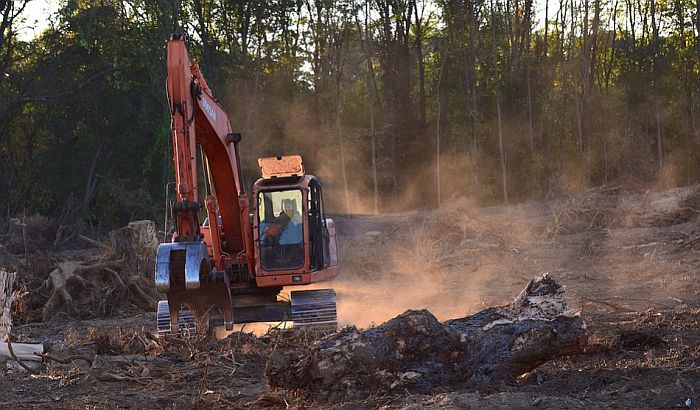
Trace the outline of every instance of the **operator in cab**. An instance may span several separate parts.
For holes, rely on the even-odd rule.
[[[303,225],[302,217],[298,211],[295,199],[282,199],[282,211],[275,220],[264,228],[262,241],[267,244],[276,244],[285,245],[302,243]]]
[[[261,224],[262,239],[262,265],[268,269],[286,269],[297,268],[303,265],[304,252],[303,251],[303,220],[301,215],[298,210],[296,200],[292,198],[282,199],[281,206],[282,210],[272,223],[266,224]]]

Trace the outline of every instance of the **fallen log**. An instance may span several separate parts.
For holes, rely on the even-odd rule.
[[[43,354],[44,350],[43,344],[22,343],[14,342],[9,343],[5,341],[0,342],[0,358],[7,360],[13,360],[25,362],[41,362],[42,360],[41,354]]]
[[[552,359],[582,352],[587,340],[586,325],[576,310],[567,308],[564,298],[564,290],[549,274],[531,281],[510,305],[487,309],[470,316],[441,323],[427,310],[410,310],[379,326],[362,331],[352,326],[320,340],[310,347],[276,351],[271,355],[265,371],[268,383],[271,387],[289,389],[307,393],[320,400],[337,401],[363,398],[370,394],[383,393],[396,389],[425,393],[436,387],[459,383],[478,383],[509,382]]]

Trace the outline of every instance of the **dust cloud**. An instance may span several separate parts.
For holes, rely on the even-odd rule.
[[[334,281],[315,284],[304,289],[333,287],[338,295],[339,324],[366,327],[379,324],[409,309],[428,309],[441,320],[465,316],[487,307],[508,303],[527,282],[539,272],[500,264],[503,256],[518,251],[509,245],[515,240],[525,240],[531,236],[530,227],[525,225],[515,211],[510,211],[503,221],[503,226],[486,221],[474,211],[473,203],[464,198],[452,200],[438,210],[426,212],[411,212],[373,216],[340,217],[337,221],[339,235],[340,275]]]
[[[570,305],[583,311],[612,309],[635,310],[684,302],[694,296],[689,285],[696,273],[692,266],[682,263],[678,252],[695,242],[700,221],[695,210],[700,208],[700,187],[688,187],[659,192],[632,193],[601,189],[555,201],[477,208],[467,199],[452,199],[438,210],[338,218],[340,274],[335,281],[315,284],[315,288],[332,287],[337,291],[340,324],[365,327],[381,323],[409,309],[428,309],[441,320],[464,316],[486,308],[509,303],[531,278],[549,271],[566,287]]]
[[[353,325],[364,328],[380,324],[409,309],[427,309],[442,321],[475,313],[485,308],[508,304],[533,277],[549,272],[566,287],[568,305],[584,312],[606,310],[643,310],[651,306],[670,306],[693,298],[691,282],[697,275],[692,265],[681,263],[680,250],[692,245],[700,230],[700,220],[694,210],[700,209],[700,187],[689,187],[660,192],[622,192],[614,188],[596,190],[551,201],[480,208],[466,198],[450,198],[440,209],[376,215],[350,215],[334,217],[338,228],[340,274],[336,279],[306,287],[285,287],[283,294],[293,290],[333,288],[337,294],[339,322],[341,326]],[[268,324],[255,328],[248,325],[242,330],[263,333],[270,328]]]
[[[509,303],[531,278],[551,271],[568,289],[572,305],[585,308],[592,306],[590,293],[606,300],[617,297],[636,285],[638,293],[650,294],[647,287],[663,275],[663,263],[652,260],[654,253],[643,251],[638,259],[628,233],[615,230],[636,225],[654,210],[636,208],[625,211],[617,209],[625,201],[638,205],[642,196],[629,196],[622,200],[606,194],[597,203],[589,188],[589,177],[581,164],[570,164],[546,184],[549,201],[481,208],[477,204],[499,202],[501,197],[498,173],[488,172],[498,168],[498,164],[482,157],[479,169],[469,162],[468,152],[445,152],[440,159],[442,206],[437,209],[436,164],[430,151],[411,171],[410,183],[403,183],[397,191],[392,191],[388,151],[379,152],[379,215],[374,215],[370,139],[346,131],[343,136],[348,188],[346,196],[337,138],[331,126],[324,132],[310,113],[293,104],[283,108],[278,121],[254,121],[246,159],[256,173],[255,158],[267,155],[302,154],[308,173],[318,176],[323,184],[326,209],[338,224],[340,275],[335,280],[306,287],[287,288],[283,291],[333,287],[338,294],[339,324],[366,327],[381,323],[409,309],[428,309],[441,320],[464,316],[488,307]],[[657,175],[656,189],[687,183],[689,176],[680,171],[686,158],[669,157],[664,168]],[[654,290],[653,298],[677,297],[682,291],[662,292],[662,286]],[[248,324],[243,330],[263,333],[273,325],[264,323],[256,328]],[[508,180],[511,189],[516,192],[518,179],[512,176]],[[610,147],[611,162],[623,154]],[[629,285],[631,270],[641,282]],[[643,247],[656,241],[639,237]],[[508,172],[512,174],[519,164],[512,164]],[[640,230],[633,235],[647,235]]]

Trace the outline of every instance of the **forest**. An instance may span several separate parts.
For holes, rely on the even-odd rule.
[[[165,63],[166,41],[177,30],[187,35],[191,52],[243,140],[241,150],[247,187],[259,177],[257,157],[301,153],[307,169],[322,179],[331,213],[374,213],[433,208],[460,196],[485,205],[544,199],[607,184],[666,188],[694,183],[700,175],[700,120],[700,3],[683,0],[333,0],[239,1],[235,0],[63,0],[49,18],[47,28],[28,40],[17,33],[35,22],[24,10],[33,0],[1,0],[0,9],[0,213],[5,217],[34,212],[101,231],[138,219],[162,220],[167,204],[166,188],[173,178]]]
[[[247,409],[512,408],[697,408],[700,395],[700,0],[69,0],[0,0],[0,397],[5,408],[243,408]],[[301,154],[306,172],[320,177],[323,195],[312,177],[299,178],[298,163],[273,157]],[[271,157],[261,182],[260,157]],[[186,61],[187,49],[206,81]],[[241,161],[242,178],[229,166]]]

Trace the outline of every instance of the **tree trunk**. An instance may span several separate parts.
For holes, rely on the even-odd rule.
[[[369,23],[369,9],[365,14],[364,31],[364,35],[361,35],[361,46],[366,58],[367,70],[367,88],[369,96],[368,104],[370,120],[370,131],[372,159],[373,193],[373,204],[374,214],[378,214],[379,193],[378,192],[378,175],[376,130],[374,105],[377,98],[376,82],[372,62],[372,53]],[[358,20],[358,31],[362,34],[362,28]]]
[[[544,48],[543,52],[545,59],[547,58],[548,50],[548,30],[549,26],[548,22],[549,16],[549,0],[545,0],[545,6],[544,27]]]
[[[420,18],[418,12],[418,8],[415,0],[413,2],[413,7],[415,15],[416,26],[415,45],[417,55],[419,72],[419,100],[420,122],[420,130],[424,129],[426,122],[426,105],[425,82],[425,72],[423,50],[423,37],[422,12]]]
[[[443,58],[442,65],[440,68],[436,90],[437,100],[436,129],[436,169],[437,203],[438,209],[441,205],[441,178],[440,169],[441,131],[440,126],[442,111],[442,97],[440,91],[441,84],[444,71],[448,54],[449,54],[449,44],[445,50],[445,54]]]
[[[437,203],[438,209],[441,205],[441,186],[440,163],[440,125],[441,107],[441,103],[442,102],[438,101],[437,111],[436,126],[436,183],[437,199]]]
[[[336,79],[335,107],[336,115],[335,119],[337,140],[339,145],[340,161],[343,182],[345,203],[345,209],[346,213],[351,212],[348,180],[346,169],[346,161],[342,134],[340,110],[340,79]]]
[[[44,348],[43,344],[15,343],[9,343],[5,341],[0,341],[0,357],[9,360],[13,360],[16,358],[20,361],[22,361],[24,366],[28,366],[26,362],[33,362],[30,366],[30,370],[41,365],[38,362],[42,361],[42,357],[37,355],[44,353]],[[9,351],[11,347],[12,352]]]
[[[501,108],[500,101],[499,83],[497,53],[496,38],[495,15],[493,0],[490,0],[491,7],[492,29],[492,49],[495,78],[495,89],[497,116],[498,134],[502,182],[502,191],[504,204],[508,204],[508,191],[507,186],[506,163],[502,130]]]
[[[42,344],[11,343],[11,330],[12,325],[11,310],[14,296],[13,291],[14,282],[17,275],[13,272],[9,272],[4,269],[0,268],[0,359],[9,360],[16,360],[24,368],[31,371],[42,359],[37,354],[42,354],[44,349]],[[34,362],[30,368],[25,362]]]
[[[696,13],[695,17],[696,19],[695,23],[696,27],[696,40],[695,38],[696,49],[698,61],[700,61],[700,1],[696,1]],[[700,80],[700,75],[698,78],[699,82]]]
[[[650,8],[652,32],[652,54],[654,93],[654,106],[656,125],[656,132],[657,152],[659,165],[659,169],[662,169],[664,165],[664,152],[663,129],[663,121],[661,107],[661,99],[659,86],[660,78],[659,80],[660,75],[658,71],[658,51],[659,31],[656,19],[656,0],[650,0]]]
[[[529,65],[525,67],[526,81],[527,94],[528,116],[528,121],[530,141],[530,150],[532,154],[534,151],[534,131],[533,127],[532,106],[531,89],[530,84]]]
[[[604,67],[605,85],[606,92],[609,89],[610,79],[614,65],[616,48],[615,44],[617,31],[617,16],[618,2],[616,1],[613,8],[612,16],[612,36],[610,44],[610,54],[609,61],[606,61],[606,67]]]
[[[478,149],[476,128],[477,102],[476,56],[476,45],[478,38],[479,32],[477,28],[478,11],[476,2],[471,0],[468,7],[470,21],[468,61],[469,69],[465,71],[468,73],[469,85],[468,83],[471,107],[471,113],[469,117],[470,137],[470,157],[473,169],[477,170],[477,157]],[[475,186],[478,181],[478,172],[473,172]]]
[[[202,41],[202,54],[204,66],[206,66],[211,74],[213,70],[213,48],[211,43],[211,39],[208,32],[210,23],[206,12],[205,11],[201,0],[194,0],[193,3],[195,13],[197,17],[197,23],[199,30],[199,35]]]

